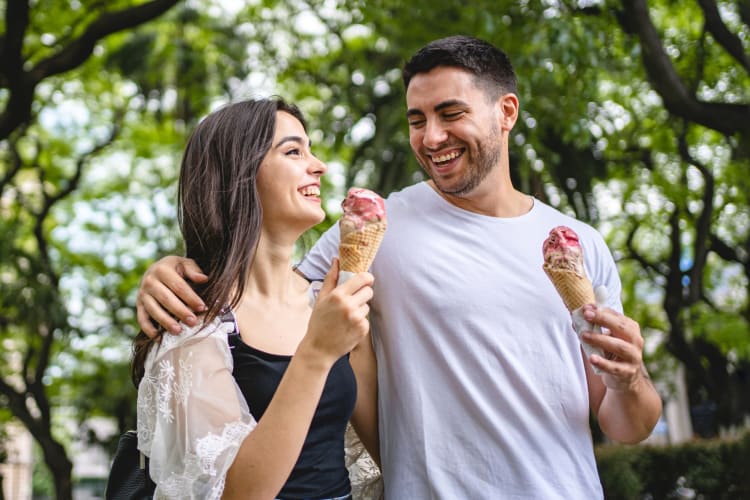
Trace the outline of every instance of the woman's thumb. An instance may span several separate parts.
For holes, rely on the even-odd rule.
[[[339,260],[334,257],[331,267],[326,275],[319,293],[319,298],[323,297],[332,291],[337,285],[338,278],[339,272]]]

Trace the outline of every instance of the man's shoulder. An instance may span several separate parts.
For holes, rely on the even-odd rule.
[[[535,199],[535,209],[539,210],[541,214],[544,218],[549,220],[557,225],[566,225],[576,230],[576,228],[580,228],[585,231],[597,231],[592,225],[578,219],[574,216],[563,212],[559,209],[537,199]]]
[[[387,206],[390,205],[409,203],[415,199],[423,197],[427,192],[425,188],[429,188],[425,182],[421,181],[389,193],[385,201]]]
[[[569,227],[574,230],[582,241],[594,241],[597,245],[605,243],[600,231],[590,224],[565,213],[560,210],[535,198],[535,208],[539,210],[543,219],[549,222],[550,228],[563,225]]]

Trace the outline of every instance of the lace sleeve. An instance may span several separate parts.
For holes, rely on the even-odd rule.
[[[256,424],[232,375],[233,364],[226,337],[233,327],[232,323],[222,323],[218,318],[201,329],[184,327],[181,335],[164,335],[160,344],[152,349],[146,360],[144,377],[139,386],[137,408],[139,449],[150,459],[149,472],[157,486],[154,498],[179,499],[219,499],[223,491],[227,472],[232,463],[243,440]]]
[[[381,473],[378,466],[366,450],[360,440],[350,423],[347,427],[345,435],[345,455],[346,465],[349,471],[349,475],[352,489],[352,496],[353,500],[383,500],[383,485]]]

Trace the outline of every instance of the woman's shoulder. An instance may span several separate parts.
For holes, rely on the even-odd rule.
[[[165,357],[188,353],[198,350],[217,349],[223,352],[222,346],[227,346],[227,336],[237,329],[233,314],[218,316],[209,322],[205,322],[191,327],[181,323],[182,331],[178,334],[163,334],[159,346],[154,353],[154,363]]]

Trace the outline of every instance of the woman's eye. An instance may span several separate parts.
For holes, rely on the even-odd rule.
[[[286,152],[286,155],[291,156],[298,156],[301,154],[301,150],[297,149],[291,149]]]

